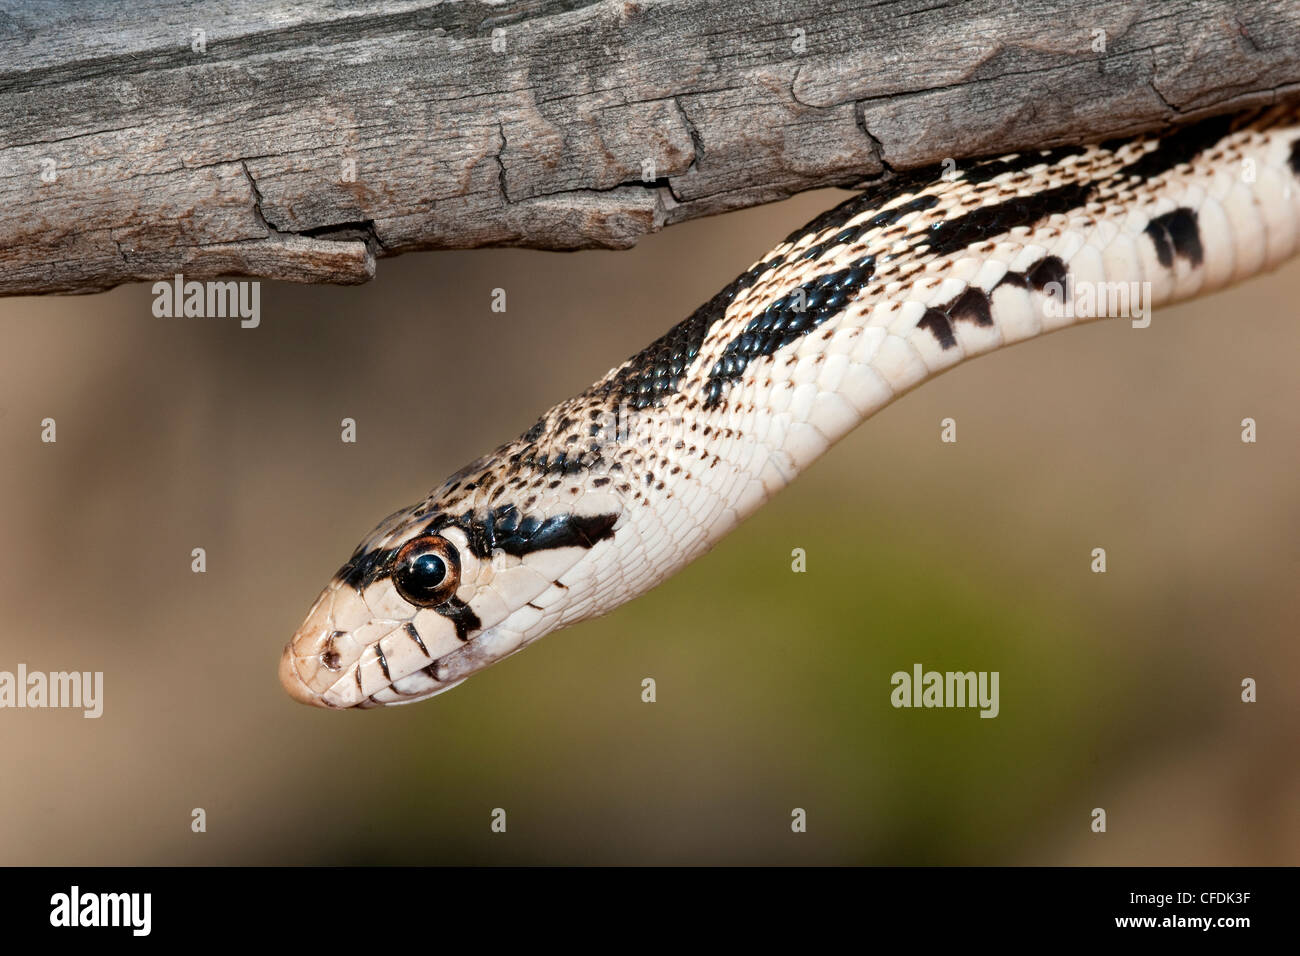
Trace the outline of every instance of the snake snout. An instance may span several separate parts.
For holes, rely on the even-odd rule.
[[[284,647],[278,671],[281,683],[286,692],[294,699],[302,703],[323,707],[327,706],[321,698],[319,693],[310,686],[303,678],[299,672],[293,642]]]
[[[328,589],[321,596],[311,610],[303,624],[286,645],[281,656],[278,672],[282,686],[291,697],[299,702],[325,708],[331,707],[321,696],[337,680],[337,674],[331,673],[330,664],[338,664],[338,655],[331,653],[331,594]]]
[[[459,617],[445,615],[441,609],[414,609],[397,594],[390,579],[375,581],[363,592],[337,577],[319,598],[282,653],[278,674],[286,693],[299,702],[327,709],[372,708],[424,699],[451,688],[456,680],[447,676],[440,660],[465,646],[469,636],[469,625]]]

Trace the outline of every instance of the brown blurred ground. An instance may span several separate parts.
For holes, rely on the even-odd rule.
[[[377,520],[526,425],[683,317],[790,230],[839,198],[829,192],[674,228],[630,252],[563,255],[501,249],[382,260],[378,280],[365,288],[263,286],[262,328],[242,331],[234,320],[154,319],[147,285],[89,298],[0,300],[0,529],[0,668],[105,670],[106,710],[98,721],[65,711],[0,710],[0,863],[1137,863],[1300,863],[1300,727],[1296,355],[1298,266],[1157,316],[1145,332],[1118,321],[1075,329],[982,358],[924,387],[867,423],[713,553],[640,602],[547,640],[431,703],[375,712],[323,713],[290,702],[275,681],[279,651],[324,582]],[[888,705],[889,674],[919,661],[928,667],[1001,671],[1001,717],[980,721],[972,711],[896,711]],[[1110,573],[1089,574],[1089,551],[1107,547]],[[1259,680],[1259,704],[1239,703],[1241,677]],[[938,421],[957,418],[959,443],[940,444]],[[358,445],[338,441],[343,416],[359,421]],[[1238,441],[1244,416],[1259,420],[1258,445]],[[1089,833],[1089,811],[1107,808],[1109,833]],[[43,417],[58,419],[58,445],[38,441]],[[808,574],[790,573],[791,548],[808,549]],[[809,833],[790,833],[791,808],[808,810]],[[659,703],[640,703],[640,680],[656,677]],[[208,574],[190,573],[190,550],[207,548]],[[207,809],[208,833],[190,833],[191,808]],[[492,288],[508,290],[508,313],[489,311]],[[489,832],[494,807],[508,810],[508,833]]]

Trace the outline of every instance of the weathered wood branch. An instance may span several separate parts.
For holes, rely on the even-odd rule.
[[[305,281],[360,282],[373,276],[375,257],[417,250],[503,244],[555,249],[626,247],[666,224],[939,160],[1113,136],[1300,93],[1300,5],[1269,2],[1086,0],[957,3],[932,0],[810,0],[767,4],[739,0],[509,0],[503,3],[350,2],[150,0],[129,5],[97,0],[72,4],[0,2],[0,293],[85,292],[136,279],[240,274]]]

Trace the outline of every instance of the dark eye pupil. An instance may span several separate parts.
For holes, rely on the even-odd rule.
[[[421,555],[411,562],[408,573],[408,581],[414,590],[432,591],[446,578],[446,565],[442,558],[435,554],[428,553]]]
[[[449,542],[435,536],[410,540],[396,555],[392,581],[399,595],[408,602],[420,607],[433,607],[449,601],[458,586],[460,570],[457,552]]]

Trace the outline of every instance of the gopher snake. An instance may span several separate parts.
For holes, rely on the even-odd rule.
[[[655,586],[706,551],[854,426],[904,393],[968,357],[1116,311],[1116,303],[1160,305],[1225,286],[1279,264],[1300,246],[1300,112],[1294,104],[1198,122],[1161,135],[1031,152],[897,174],[825,213],[789,237],[680,324],[581,394],[552,408],[529,431],[453,475],[421,502],[387,517],[361,544],[316,602],[281,658],[280,680],[299,701],[334,708],[404,703],[431,697],[554,630],[611,610]]]

